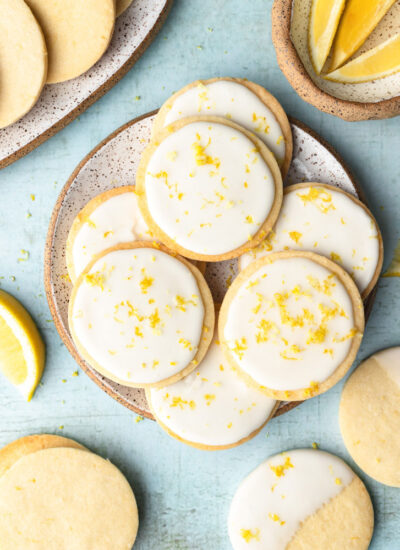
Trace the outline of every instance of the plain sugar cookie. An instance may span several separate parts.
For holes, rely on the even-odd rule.
[[[42,31],[37,21],[29,8],[23,0],[0,0],[0,72],[1,76],[0,97],[0,128],[4,128],[22,118],[34,105],[38,99],[46,80],[47,72],[47,50]]]
[[[191,372],[202,359],[210,344],[214,328],[214,308],[211,293],[200,271],[188,261],[171,255],[162,245],[139,242],[119,245],[98,255],[79,277],[73,289],[69,306],[69,325],[74,342],[82,357],[97,371],[118,383],[134,387],[163,386],[177,381]]]
[[[370,497],[363,483],[341,459],[331,454],[317,450],[301,449],[288,451],[271,457],[244,479],[236,492],[231,505],[228,522],[229,535],[234,550],[258,549],[263,550],[335,550],[340,549],[367,550],[373,533],[374,519],[373,509]]]
[[[67,241],[66,253],[68,273],[72,282],[76,281],[77,277],[97,254],[118,244],[140,240],[152,240],[152,236],[140,212],[135,191],[135,186],[126,186],[112,189],[100,194],[92,199],[87,204],[79,213],[74,220],[69,233]]]
[[[25,0],[38,20],[44,33],[49,55],[49,61],[47,83],[58,83],[78,77],[92,67],[102,56],[106,50],[111,40],[114,28],[116,12],[115,0],[61,0]]]
[[[79,550],[92,548],[98,550],[131,550],[136,537],[138,526],[138,515],[135,497],[129,484],[120,471],[107,460],[87,451],[70,448],[53,448],[38,451],[20,458],[0,479],[0,537],[2,550],[59,550],[64,547],[70,550]]]
[[[167,433],[184,443],[207,450],[227,449],[241,444],[255,436],[273,415],[279,403],[244,382],[226,361],[216,334],[207,353],[198,368],[182,380],[165,388],[146,390],[146,396],[156,420]]]
[[[177,121],[162,131],[143,153],[137,173],[137,191],[139,198],[139,206],[146,222],[156,238],[173,250],[189,258],[207,261],[218,261],[235,257],[261,242],[276,221],[282,201],[282,178],[274,156],[259,139],[238,125],[217,117],[194,117]]]
[[[378,352],[362,362],[349,378],[344,387],[340,404],[339,418],[342,435],[347,449],[358,466],[370,476],[379,482],[391,486],[400,487],[400,442],[399,438],[400,428],[400,347],[395,347]]]
[[[311,251],[331,259],[340,265],[352,276],[364,298],[370,293],[377,281],[382,267],[383,257],[383,244],[379,228],[373,216],[366,206],[352,195],[330,185],[318,183],[303,183],[285,187],[282,208],[275,226],[260,246],[250,250],[239,258],[239,269],[243,269],[256,259],[271,253],[290,249]]]
[[[290,165],[293,147],[291,129],[287,116],[279,102],[266,89],[259,85],[244,79],[238,79],[225,77],[193,82],[177,92],[165,102],[156,116],[153,128],[153,134],[155,135],[166,126],[183,118],[197,115],[218,116],[234,122],[254,133],[274,154],[285,177]]]
[[[364,313],[362,299],[351,277],[338,265],[324,257],[309,252],[289,251],[268,255],[250,264],[234,281],[224,298],[219,319],[219,336],[228,361],[250,382],[262,387],[264,392],[275,399],[293,401],[307,399],[326,391],[341,379],[352,365],[361,342],[364,328]]]

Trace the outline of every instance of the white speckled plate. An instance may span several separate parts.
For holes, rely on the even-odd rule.
[[[145,51],[165,21],[173,0],[135,0],[129,8],[117,19],[113,39],[106,53],[97,64],[83,75],[65,83],[46,85],[39,100],[33,109],[17,123],[0,130],[0,170],[31,151],[68,124],[116,84],[127,72]]]
[[[152,418],[145,398],[144,391],[120,385],[104,377],[91,368],[80,356],[73,343],[68,327],[68,304],[71,286],[66,277],[65,244],[70,227],[76,215],[87,202],[96,195],[113,187],[134,184],[136,171],[142,151],[149,142],[154,113],[150,113],[132,121],[119,129],[107,138],[84,159],[73,173],[61,192],[54,209],[49,228],[45,253],[45,288],[51,312],[58,331],[63,341],[77,362],[94,381],[105,391],[125,406],[145,416]],[[292,164],[285,181],[287,185],[304,181],[315,181],[335,185],[365,200],[361,190],[337,154],[313,132],[297,120],[291,120],[294,142],[294,152]],[[226,289],[226,279],[236,274],[236,261],[229,261],[216,264],[207,264],[206,275],[216,301],[221,302]],[[281,414],[296,406],[298,403],[282,403],[276,414]],[[372,304],[374,291],[366,304],[367,314]]]

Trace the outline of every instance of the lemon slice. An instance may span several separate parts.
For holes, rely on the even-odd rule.
[[[345,83],[357,83],[370,81],[385,77],[400,71],[400,34],[397,34],[376,47],[366,52],[349,63],[325,76],[326,79]]]
[[[383,275],[383,277],[400,277],[400,240],[399,240],[393,254],[393,257],[388,269],[387,270]]]
[[[330,71],[332,71],[340,66],[357,51],[395,2],[397,0],[348,0],[334,41]]]
[[[25,396],[29,402],[40,380],[44,368],[45,350],[43,341],[34,322],[29,314],[17,300],[0,289],[0,370],[17,389]]]
[[[311,5],[309,27],[308,41],[310,57],[315,71],[319,75],[323,67],[328,56],[336,33],[340,18],[344,8],[345,0],[313,0]]]

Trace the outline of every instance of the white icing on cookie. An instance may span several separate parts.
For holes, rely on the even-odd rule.
[[[205,85],[201,83],[189,89],[175,98],[165,117],[165,126],[183,118],[196,115],[219,116],[229,119],[257,135],[275,155],[281,165],[285,156],[285,142],[282,129],[272,111],[261,101],[257,95],[248,88],[240,83],[227,80],[219,80]]]
[[[203,325],[204,307],[197,282],[190,270],[178,260],[161,251],[151,248],[136,248],[113,251],[98,259],[84,276],[77,289],[70,311],[70,325],[79,343],[94,360],[112,379],[139,384],[157,383],[182,371],[193,359],[199,346]]]
[[[228,292],[228,311],[223,333],[223,338],[237,364],[257,383],[268,388],[281,391],[306,389],[304,396],[312,396],[318,388],[318,383],[325,381],[347,357],[355,333],[352,301],[344,285],[330,270],[307,258],[287,256],[265,264],[242,283],[229,302],[231,288]]]
[[[316,450],[301,449],[289,451],[271,457],[243,480],[234,497],[231,505],[228,522],[229,535],[234,550],[248,550],[248,548],[256,548],[260,550],[284,550],[299,529],[302,522],[315,513],[326,503],[339,494],[356,477],[351,469],[339,458],[328,453]]]
[[[205,357],[197,369],[184,379],[165,388],[150,390],[151,404],[157,418],[170,430],[178,436],[192,443],[210,446],[224,446],[234,444],[249,436],[263,425],[271,414],[276,402],[255,389],[249,387],[238,376],[225,360],[220,344],[214,334],[214,339]]]
[[[400,387],[400,347],[393,347],[381,351],[373,355],[373,358],[378,362],[379,366],[385,370],[387,374],[392,380],[396,384]]]
[[[252,141],[240,131],[224,124],[212,122],[194,122],[186,125],[169,135],[159,145],[148,162],[145,179],[145,190],[148,209],[155,223],[172,239],[179,245],[198,254],[218,255],[229,252],[246,243],[253,238],[267,218],[274,203],[275,195],[275,183],[271,171]]]
[[[74,239],[72,249],[73,266],[77,278],[92,259],[99,253],[118,244],[138,240],[148,240],[152,238],[147,226],[143,219],[138,206],[136,194],[131,191],[111,196],[99,205],[91,214],[89,218],[81,227]]]
[[[308,250],[325,256],[335,261],[345,269],[354,279],[360,291],[364,291],[374,277],[379,259],[379,243],[377,226],[372,217],[349,197],[333,188],[328,190],[324,187],[314,185],[301,189],[296,188],[284,194],[282,209],[274,229],[260,246],[241,256],[239,260],[239,268],[243,269],[256,259],[271,253],[291,249]]]

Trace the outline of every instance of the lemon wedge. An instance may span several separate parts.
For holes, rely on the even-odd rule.
[[[331,49],[332,45],[345,4],[345,0],[312,0],[310,14],[308,40],[309,52],[313,67],[317,74],[320,74]]]
[[[0,289],[0,370],[13,385],[30,401],[39,382],[43,371],[45,358],[45,350],[43,341],[34,322],[29,314],[17,300]]]
[[[399,240],[396,247],[394,251],[393,257],[389,267],[385,273],[384,272],[383,277],[400,277],[400,240]]]
[[[366,52],[340,68],[332,72],[325,76],[326,79],[344,83],[357,83],[380,79],[400,71],[400,34],[397,34],[376,47]]]
[[[333,47],[332,58],[329,71],[333,71],[344,63],[357,51],[395,2],[397,0],[348,0],[345,7],[335,39]]]

